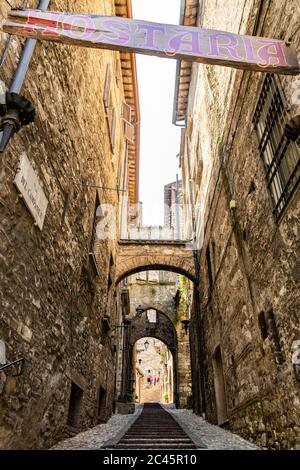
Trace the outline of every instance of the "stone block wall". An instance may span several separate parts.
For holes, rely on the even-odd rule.
[[[228,426],[258,444],[269,448],[288,449],[300,447],[300,386],[296,378],[292,363],[292,344],[300,339],[299,318],[299,199],[299,186],[278,221],[274,219],[271,198],[267,188],[264,169],[252,120],[265,74],[237,71],[221,67],[195,65],[189,103],[190,127],[189,155],[192,167],[201,159],[203,166],[202,175],[195,182],[195,203],[201,214],[197,227],[198,243],[201,250],[200,267],[200,311],[194,313],[195,321],[200,321],[204,352],[203,376],[205,387],[205,413],[210,421]],[[298,3],[272,0],[267,4],[256,1],[248,2],[233,0],[228,2],[203,2],[201,21],[204,27],[276,38],[289,39],[297,29],[300,12]],[[299,77],[279,77],[291,116],[297,106],[291,101]],[[293,47],[300,51],[299,33],[293,37]],[[266,332],[262,328],[262,311],[265,316]],[[202,366],[199,360],[195,368]],[[232,199],[236,204],[230,206]]]
[[[37,114],[35,123],[23,129],[13,138],[0,163],[0,339],[5,342],[8,362],[21,357],[26,359],[21,377],[14,377],[11,369],[0,373],[0,449],[28,449],[49,447],[63,437],[98,423],[100,385],[107,394],[101,400],[101,419],[107,419],[113,411],[115,354],[113,345],[101,320],[104,314],[109,315],[113,324],[118,322],[115,311],[115,299],[109,286],[114,284],[115,240],[105,240],[100,243],[98,255],[98,275],[89,255],[93,228],[97,185],[100,204],[118,204],[118,192],[104,190],[99,187],[115,188],[119,165],[123,168],[125,148],[121,117],[121,107],[124,97],[122,85],[115,79],[117,69],[120,65],[119,53],[44,43],[38,43],[27,75],[22,93],[35,105]],[[20,198],[13,183],[22,151],[26,153],[39,179],[49,202],[42,232],[33,225],[33,219]],[[108,62],[113,70],[112,94],[117,113],[116,148],[112,155],[103,100],[104,81]],[[51,10],[114,14],[114,1],[62,1],[50,1]],[[9,86],[21,52],[21,40],[13,37],[6,61],[0,69],[0,81],[2,88]],[[76,429],[67,426],[72,382],[83,391]],[[5,18],[7,7],[4,1],[0,3],[0,26]],[[67,195],[71,195],[64,223],[62,219]],[[27,1],[27,7],[36,7],[38,1]],[[0,51],[6,38],[0,32]],[[111,307],[106,310],[106,299]],[[20,2],[12,2],[16,7]]]

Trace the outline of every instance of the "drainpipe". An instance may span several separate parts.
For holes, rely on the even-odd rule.
[[[11,85],[7,94],[6,108],[6,112],[0,123],[0,128],[2,131],[2,136],[0,144],[0,153],[4,152],[12,136],[24,125],[28,124],[34,120],[34,109],[30,102],[23,97],[20,96],[20,94],[25,78],[37,41],[36,39],[26,39],[21,57]],[[47,10],[50,0],[40,0],[37,9],[42,10]]]
[[[176,236],[177,240],[180,240],[180,221],[179,202],[179,185],[178,174],[176,174],[176,184],[175,201],[176,219]]]
[[[204,359],[205,355],[204,350],[204,334],[202,326],[201,313],[201,307],[199,287],[200,283],[200,253],[197,247],[197,236],[195,212],[194,187],[193,189],[191,174],[191,170],[190,151],[188,143],[186,139],[185,152],[187,156],[187,174],[189,185],[190,204],[192,211],[192,233],[194,262],[196,274],[194,289],[194,299],[195,313],[194,313],[196,328],[196,333],[198,341],[197,351],[199,355],[200,371],[200,383],[198,383],[198,375],[195,382],[199,385],[200,403],[198,401],[198,396],[196,402],[196,412],[200,411],[203,417],[205,417],[206,409],[205,392],[204,369]],[[195,391],[193,394],[195,400]]]

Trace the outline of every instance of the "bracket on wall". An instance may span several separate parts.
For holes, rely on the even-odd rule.
[[[21,375],[23,371],[23,367],[25,360],[25,358],[21,358],[6,364],[0,364],[0,372],[5,370],[13,366],[19,365],[18,366],[18,370],[16,374],[13,374],[14,377],[17,377]]]
[[[4,151],[10,138],[24,126],[28,125],[34,121],[35,113],[35,109],[29,100],[28,100],[23,96],[19,94],[11,92],[6,92],[5,103],[0,105],[0,129],[3,133],[0,145],[0,153]]]

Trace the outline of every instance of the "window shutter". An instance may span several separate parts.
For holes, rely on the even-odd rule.
[[[103,101],[106,111],[107,112],[110,106],[111,88],[112,75],[111,70],[110,64],[108,64],[106,70],[106,75],[105,80],[103,97]]]
[[[122,111],[122,118],[124,121],[124,131],[125,139],[129,142],[133,144],[134,142],[134,137],[135,135],[134,130],[134,126],[132,123],[132,109],[128,104],[124,103],[123,102]]]
[[[115,144],[116,138],[116,112],[114,107],[111,112],[110,121],[110,137],[111,149],[113,153],[114,151]]]
[[[95,206],[92,232],[91,243],[89,253],[90,259],[92,260],[98,276],[99,276],[101,272],[100,268],[101,264],[101,259],[100,254],[102,250],[102,241],[97,235],[96,228],[97,230],[97,225],[99,221],[103,216],[99,197],[97,192],[96,194]]]
[[[128,104],[124,103],[123,102],[122,111],[122,119],[130,124],[131,124],[131,120],[132,110],[130,106]]]
[[[124,122],[124,129],[125,139],[129,142],[133,144],[134,142],[134,127],[133,125],[126,122]]]

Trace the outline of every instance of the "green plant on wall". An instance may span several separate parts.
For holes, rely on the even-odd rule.
[[[186,303],[187,299],[187,293],[185,277],[183,275],[179,275],[178,277],[179,279],[179,283],[178,288],[180,295],[180,303]]]
[[[164,401],[168,403],[169,399],[169,397],[168,392],[164,392],[163,396],[164,400]]]

